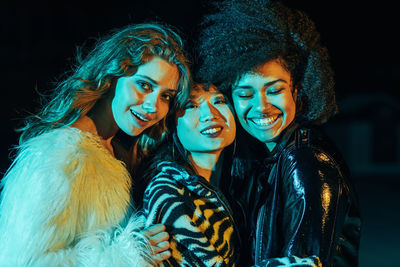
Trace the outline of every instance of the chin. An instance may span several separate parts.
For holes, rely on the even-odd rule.
[[[268,136],[252,135],[253,137],[262,143],[266,144],[267,143],[272,141],[273,139],[274,138],[269,136],[267,137]]]
[[[205,153],[213,153],[217,151],[220,151],[224,149],[224,147],[218,146],[219,147],[210,146],[208,147],[203,147],[196,149],[192,150],[195,151]]]
[[[134,137],[139,135],[144,131],[142,130],[134,129],[136,130],[124,131],[127,135]]]

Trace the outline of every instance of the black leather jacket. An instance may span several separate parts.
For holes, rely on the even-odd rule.
[[[292,124],[283,135],[275,148],[258,167],[254,164],[247,166],[247,176],[244,180],[232,179],[229,189],[236,219],[241,228],[241,250],[243,254],[250,254],[242,256],[242,264],[249,266],[253,264],[260,266],[265,266],[271,258],[291,256],[305,257],[315,255],[319,257],[324,266],[357,266],[361,222],[357,197],[350,179],[347,166],[335,147],[323,133],[316,129],[298,128]],[[252,258],[252,262],[246,261],[246,258]]]

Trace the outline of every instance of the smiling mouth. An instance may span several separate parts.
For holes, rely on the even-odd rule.
[[[218,128],[209,128],[200,132],[203,134],[214,134],[221,131],[223,129],[220,127],[216,127]]]
[[[140,121],[147,122],[151,120],[138,113],[132,110],[129,111],[133,114],[131,115],[133,115],[138,119],[139,119]]]
[[[203,135],[210,137],[216,137],[222,132],[223,128],[224,127],[218,126],[214,126],[216,127],[211,126],[206,128],[199,132]]]
[[[250,118],[249,120],[255,124],[256,126],[263,127],[269,126],[273,124],[273,123],[277,121],[277,120],[280,116],[280,113],[279,115],[277,114],[278,115],[274,115],[264,118]]]

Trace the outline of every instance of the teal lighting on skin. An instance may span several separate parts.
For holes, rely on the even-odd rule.
[[[188,151],[190,160],[194,165],[196,170],[200,169],[208,170],[204,176],[206,179],[210,170],[212,170],[218,160],[219,156],[223,149],[233,143],[236,133],[236,126],[234,117],[230,107],[227,103],[225,97],[213,86],[207,91],[200,89],[196,89],[192,90],[189,100],[184,107],[184,110],[177,116],[177,135],[184,149]]]
[[[296,111],[296,98],[297,90],[293,89],[291,77],[290,73],[283,68],[279,61],[274,60],[265,63],[252,72],[244,74],[236,83],[233,88],[232,96],[234,107],[240,123],[247,132],[254,137],[265,144],[270,151],[277,145],[274,141],[287,126],[294,120]]]
[[[136,73],[131,76],[124,76],[119,78],[116,83],[115,93],[111,102],[111,107],[114,119],[119,128],[123,130],[126,134],[133,136],[137,136],[146,129],[154,125],[166,116],[169,110],[169,103],[176,91],[179,77],[177,66],[166,61],[158,57],[153,57],[151,60],[139,66]]]

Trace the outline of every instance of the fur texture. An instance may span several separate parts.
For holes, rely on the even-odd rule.
[[[74,128],[68,127],[54,130],[33,138],[20,147],[17,157],[2,181],[3,189],[0,207],[0,266],[146,266],[147,250],[146,239],[138,233],[141,224],[133,214],[128,222],[122,223],[132,209],[130,199],[131,179],[123,163],[114,158],[101,144],[98,137]]]
[[[181,166],[173,162],[165,161],[159,163],[157,167],[158,173],[150,182],[145,191],[143,202],[143,214],[147,218],[146,225],[161,223],[166,226],[170,235],[170,243],[172,255],[169,259],[163,262],[162,266],[190,266],[205,267],[209,266],[220,267],[234,266],[235,258],[235,250],[233,238],[233,220],[230,207],[220,191],[209,183],[201,176],[191,175]]]

